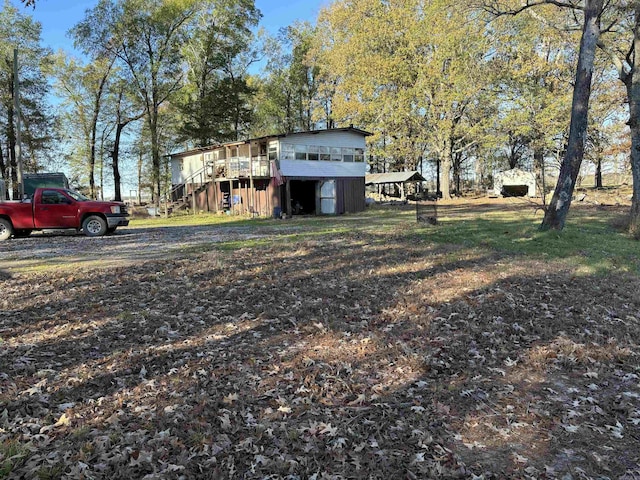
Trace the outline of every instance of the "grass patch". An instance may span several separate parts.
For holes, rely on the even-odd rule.
[[[623,214],[604,211],[599,212],[588,209],[574,208],[563,231],[540,231],[541,213],[534,213],[532,209],[511,209],[496,211],[489,210],[459,209],[453,210],[445,208],[438,227],[421,229],[429,239],[438,243],[454,243],[470,247],[481,247],[543,259],[563,260],[578,268],[579,272],[604,274],[608,272],[617,271],[640,273],[640,244],[625,233],[618,232],[611,222],[611,217]]]
[[[434,228],[416,224],[413,206],[397,207],[374,207],[358,214],[333,217],[297,217],[287,221],[211,214],[187,215],[165,218],[159,217],[132,221],[133,227],[204,226],[246,227],[248,233],[276,234],[277,239],[270,236],[237,240],[186,248],[180,253],[189,254],[203,253],[212,248],[224,251],[252,248],[263,248],[275,241],[288,244],[310,239],[335,238],[353,232],[377,235],[392,233],[400,237],[411,236],[440,244],[456,244],[472,248],[481,248],[544,259],[560,260],[577,268],[579,273],[592,273],[623,272],[640,273],[640,246],[629,235],[616,229],[614,219],[624,217],[624,207],[614,212],[592,208],[573,207],[564,230],[560,232],[539,230],[543,214],[531,203],[505,200],[498,204],[487,205],[470,202],[439,205],[438,213],[439,225]],[[380,237],[373,242],[390,242],[394,239]]]
[[[16,468],[23,464],[25,459],[29,454],[29,448],[18,441],[10,439],[0,443],[0,469],[0,478],[6,478]]]

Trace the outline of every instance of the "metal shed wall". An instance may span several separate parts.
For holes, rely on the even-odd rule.
[[[340,178],[336,179],[336,207],[337,213],[355,213],[365,211],[365,185],[363,177],[357,177],[355,178]]]

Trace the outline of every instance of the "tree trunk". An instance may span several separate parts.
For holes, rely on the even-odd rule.
[[[442,199],[447,200],[451,200],[450,181],[450,177],[452,165],[452,149],[451,140],[447,138],[445,144],[440,164],[440,183],[442,194]]]
[[[0,143],[0,179],[7,180],[7,175],[5,159],[3,149],[2,151],[2,146]]]
[[[198,118],[200,138],[199,141],[199,146],[204,147],[210,144],[212,140],[210,137],[211,134],[209,129],[205,128],[205,114],[203,111],[203,106],[205,103],[207,93],[206,88],[208,77],[208,71],[205,63],[200,74],[200,85],[198,93]],[[205,58],[210,57],[210,52],[206,52]],[[204,132],[209,132],[208,134]]]
[[[123,129],[126,124],[118,123],[116,127],[115,137],[113,150],[111,154],[112,160],[112,168],[114,180],[114,189],[115,195],[114,197],[115,201],[122,201],[121,188],[121,176],[119,170],[119,149],[121,134]]]
[[[636,240],[640,240],[640,133],[636,127],[636,131],[632,135],[632,165],[633,187],[632,204],[630,214],[630,218],[629,231]]]
[[[637,71],[640,61],[640,17],[640,5],[636,4],[635,13],[633,63],[633,67],[626,79],[625,84],[627,88],[627,92],[629,107],[630,119],[628,123],[630,127],[631,137],[631,149],[630,154],[633,185],[632,204],[630,212],[629,232],[636,240],[640,240],[640,75]]]
[[[142,182],[143,160],[143,155],[142,150],[143,146],[142,142],[141,142],[138,160],[137,167],[137,174],[138,184],[137,195],[138,205],[142,205]]]
[[[8,180],[6,165],[4,154],[4,152],[2,149],[2,145],[0,145],[0,179],[4,180],[5,182]],[[0,198],[0,201],[9,200],[8,189],[5,192],[5,196],[4,198]],[[6,187],[6,182],[5,184]]]
[[[604,0],[587,0],[585,3],[584,22],[573,94],[570,128],[567,152],[562,162],[560,172],[554,194],[541,225],[541,230],[562,230],[565,224],[579,170],[583,159],[586,137],[589,104],[596,46],[600,35],[600,16],[602,12]]]
[[[631,133],[631,149],[630,153],[633,184],[632,204],[630,214],[629,232],[635,239],[640,240],[640,116],[640,79],[635,79],[639,75],[634,75],[628,87],[628,93],[630,116],[629,124]],[[635,45],[640,49],[640,36]]]
[[[14,87],[14,79],[13,68],[11,67],[12,74],[10,75],[8,89],[10,93],[11,101],[7,106],[7,137],[8,157],[12,189],[12,197],[14,200],[19,198],[20,194],[17,173],[16,140],[15,118],[14,101],[14,96],[15,92]]]
[[[100,151],[99,160],[100,158],[99,167],[99,176],[100,200],[104,202],[104,132],[101,138]]]
[[[602,161],[599,157],[596,163],[596,168],[594,178],[594,182],[595,188],[600,189],[603,187],[602,178]]]
[[[539,190],[539,195],[541,196],[543,205],[546,205],[546,177],[544,155],[544,151],[540,149],[534,149],[534,168],[536,172],[536,179],[537,187]]]
[[[462,164],[463,162],[462,153],[458,152],[452,156],[453,163],[452,168],[453,166],[453,177],[455,190],[457,195],[461,195],[462,191]]]
[[[95,180],[94,174],[95,172],[97,134],[98,124],[102,103],[102,97],[104,89],[110,74],[111,67],[113,64],[113,60],[107,70],[100,80],[98,88],[94,98],[93,113],[91,121],[90,146],[89,171],[89,181],[91,198],[96,199]]]
[[[96,138],[97,122],[97,118],[93,123],[91,131],[91,136],[90,140],[91,144],[90,146],[89,167],[89,179],[90,195],[92,199],[96,199],[95,180],[94,176],[95,168],[95,148]]]
[[[161,177],[160,160],[159,147],[157,123],[158,117],[157,107],[155,107],[153,111],[150,112],[148,123],[151,143],[152,163],[152,176],[151,180],[153,201],[154,205],[159,207],[160,203],[161,187]]]

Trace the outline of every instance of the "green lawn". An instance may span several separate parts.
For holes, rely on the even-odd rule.
[[[506,199],[497,204],[473,203],[442,204],[438,208],[438,226],[429,226],[416,222],[413,207],[374,207],[362,213],[335,217],[298,217],[287,220],[281,220],[210,214],[188,215],[131,220],[131,227],[201,226],[224,227],[242,227],[260,233],[281,232],[277,241],[295,242],[305,238],[315,238],[325,235],[334,236],[355,231],[366,233],[381,233],[393,231],[402,236],[415,236],[416,240],[427,240],[440,244],[456,244],[471,248],[487,249],[535,258],[560,260],[577,267],[580,273],[603,273],[619,271],[640,273],[640,243],[634,240],[620,227],[626,212],[625,208],[573,207],[563,232],[550,231],[542,232],[539,228],[544,213],[532,204],[522,200]],[[251,239],[220,243],[219,248],[226,250],[260,245],[272,240],[259,240]],[[390,240],[384,236],[381,241]]]

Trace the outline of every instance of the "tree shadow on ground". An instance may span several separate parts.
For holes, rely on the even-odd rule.
[[[640,281],[635,277],[574,277],[571,271],[555,272],[555,266],[505,255],[419,241],[415,236],[354,232],[292,243],[201,254],[180,260],[152,261],[132,267],[79,272],[72,278],[56,272],[38,276],[33,296],[1,322],[6,348],[0,358],[8,416],[10,440],[26,443],[25,424],[44,436],[16,473],[57,460],[70,472],[81,461],[96,478],[134,478],[153,473],[167,478],[298,477],[415,478],[485,475],[489,477],[561,476],[578,468],[593,476],[605,472],[618,477],[638,467],[637,398],[623,393],[638,394],[637,360]],[[20,289],[2,289],[10,300],[19,298],[32,281],[19,275]],[[64,410],[71,421],[52,428]],[[623,427],[622,439],[615,436],[618,421]]]

